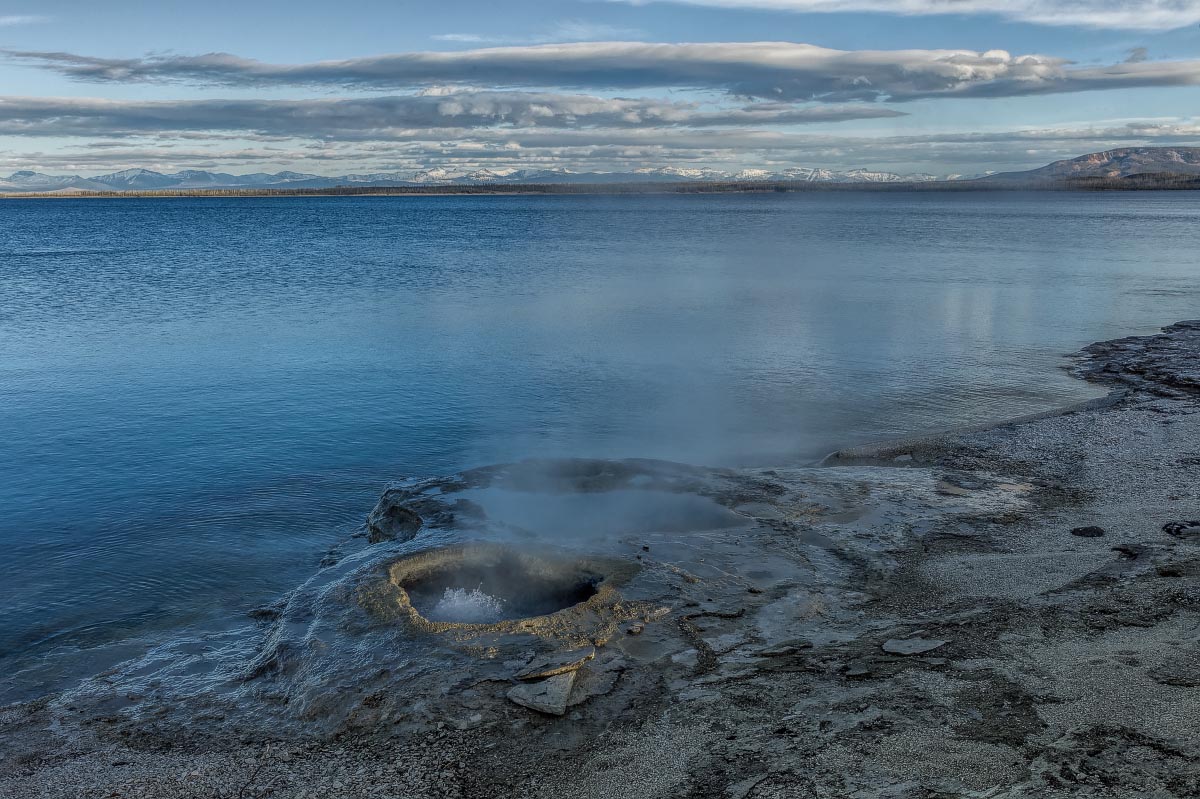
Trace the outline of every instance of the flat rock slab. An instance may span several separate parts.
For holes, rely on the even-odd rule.
[[[518,684],[508,691],[507,697],[515,703],[545,714],[560,716],[565,714],[576,677],[576,671],[569,671],[548,678],[539,682]]]
[[[910,639],[891,639],[882,644],[883,651],[892,654],[905,656],[922,654],[933,651],[949,643],[947,640],[914,638]]]
[[[595,657],[596,651],[593,646],[582,649],[555,652],[549,655],[537,658],[532,661],[514,675],[517,680],[537,680],[574,671],[578,669],[585,663]]]

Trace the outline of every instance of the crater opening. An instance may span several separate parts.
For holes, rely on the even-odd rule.
[[[483,624],[548,615],[585,602],[597,594],[605,575],[588,563],[563,557],[534,554],[497,546],[478,545],[450,548],[423,553],[393,564],[392,581],[404,591],[413,609],[427,621],[466,624]]]

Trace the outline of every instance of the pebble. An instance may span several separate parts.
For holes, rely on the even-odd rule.
[[[1086,538],[1095,538],[1104,536],[1106,531],[1102,528],[1097,526],[1085,526],[1072,529],[1069,533],[1074,536]]]

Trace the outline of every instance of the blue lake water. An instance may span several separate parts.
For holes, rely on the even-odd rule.
[[[1200,200],[1187,193],[994,195],[896,194],[618,197],[443,197],[0,201],[0,675],[0,700],[49,688],[131,651],[119,641],[239,615],[310,575],[330,544],[360,523],[385,481],[530,456],[648,456],[711,464],[805,462],[837,446],[1048,409],[1099,393],[1061,372],[1062,356],[1094,340],[1144,332],[1199,313]]]

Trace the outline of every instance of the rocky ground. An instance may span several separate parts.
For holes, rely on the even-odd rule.
[[[1200,323],[1180,323],[1155,336],[1094,345],[1079,359],[1079,377],[1113,386],[1111,402],[994,428],[838,453],[819,468],[731,472],[644,462],[582,462],[502,467],[396,489],[381,501],[362,537],[331,556],[322,575],[276,606],[258,611],[256,633],[222,647],[215,641],[175,644],[62,695],[0,710],[0,797],[643,797],[977,799],[1200,796],[1200,393]],[[517,490],[536,475],[539,490],[589,494],[646,489],[705,497],[740,520],[571,542],[569,552],[620,562],[605,590],[574,609],[531,621],[475,626],[429,624],[404,605],[394,564],[457,541],[497,538],[499,527],[467,492],[505,486]]]

